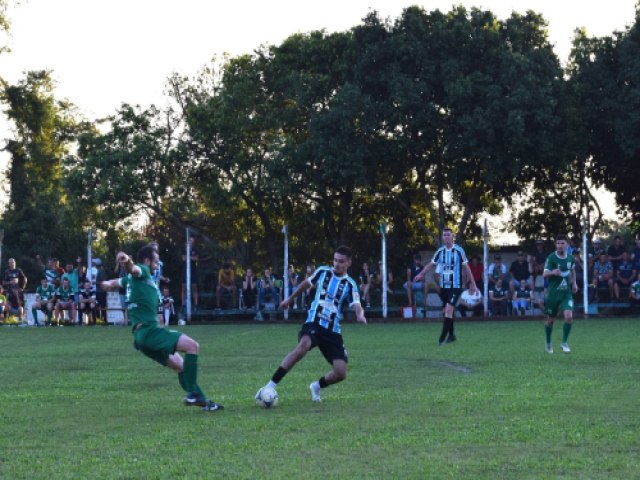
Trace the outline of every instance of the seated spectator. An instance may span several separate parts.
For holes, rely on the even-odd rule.
[[[498,279],[502,280],[504,283],[506,280],[507,270],[505,265],[502,262],[501,254],[494,254],[494,262],[488,268],[487,272],[489,287],[490,291],[494,287]]]
[[[512,299],[517,288],[520,289],[521,284],[525,283],[531,287],[533,286],[531,279],[530,265],[526,258],[523,251],[518,251],[516,260],[512,262],[509,271],[511,278],[509,282],[509,288]]]
[[[5,311],[7,299],[4,293],[4,289],[1,284],[0,287],[0,321],[4,323],[5,317]]]
[[[65,278],[61,283],[61,286],[56,291],[56,298],[55,311],[58,324],[59,326],[62,319],[64,321],[64,311],[69,310],[69,323],[74,324],[76,323],[76,311],[74,297],[74,293],[70,286],[69,279]]]
[[[622,239],[618,234],[614,238],[613,243],[607,250],[608,259],[611,263],[614,270],[617,270],[620,263],[622,259],[622,254],[627,250],[622,243]]]
[[[508,290],[504,285],[502,279],[498,278],[492,288],[489,292],[489,300],[490,308],[492,315],[497,316],[503,316],[507,314]]]
[[[292,294],[297,287],[299,283],[299,274],[295,270],[294,265],[289,265],[287,270],[288,282],[288,292],[287,296]],[[294,301],[293,309],[297,309],[298,307],[297,296]]]
[[[576,248],[573,253],[575,264],[575,268],[576,282],[580,290],[584,287],[584,270],[583,259],[580,248]],[[588,279],[589,281],[589,272],[587,272]]]
[[[254,308],[256,299],[256,279],[253,273],[252,268],[248,267],[245,272],[242,283],[242,303],[241,308]]]
[[[46,315],[45,325],[51,325],[55,298],[55,289],[52,285],[48,283],[48,277],[42,276],[40,285],[37,288],[35,294],[35,300],[32,305],[32,314],[34,322],[34,325],[38,326],[38,311],[42,311]]]
[[[541,240],[536,240],[535,245],[535,249],[533,253],[529,256],[530,266],[530,270],[532,274],[534,286],[537,277],[542,275],[547,256],[548,256],[544,249],[544,242]]]
[[[258,287],[259,303],[262,308],[264,308],[264,306],[267,302],[267,298],[269,298],[271,303],[275,304],[276,308],[279,303],[279,292],[275,285],[275,277],[271,274],[271,270],[269,268],[265,268],[263,275],[258,282]]]
[[[97,305],[96,292],[89,280],[85,280],[79,292],[79,300],[78,304],[79,314],[79,322],[80,324],[84,323],[83,315],[87,315],[87,324],[95,324],[96,322]]]
[[[413,263],[407,267],[407,280],[402,287],[407,291],[408,303],[408,307],[416,307],[417,305],[413,300],[415,291],[423,291],[423,302],[425,307],[427,306],[427,302],[429,287],[428,279],[426,278],[422,281],[415,282],[414,279],[423,269],[421,254],[416,254],[413,258]]]
[[[15,259],[11,258],[8,261],[8,267],[5,271],[3,277],[3,285],[5,289],[6,301],[5,312],[7,316],[14,313],[18,316],[18,321],[22,323],[23,319],[23,314],[24,296],[23,289],[26,288],[27,282],[27,278],[23,271],[17,267]]]
[[[618,301],[620,298],[620,290],[629,288],[635,279],[637,272],[633,264],[629,259],[629,255],[627,251],[624,251],[621,256],[621,260],[615,273],[614,292],[615,297]]]
[[[484,292],[484,266],[479,256],[475,255],[470,258],[469,266],[475,283],[478,290],[482,293]]]
[[[226,261],[218,273],[218,283],[216,287],[216,305],[217,309],[221,309],[221,296],[223,292],[230,293],[232,297],[232,301],[231,308],[235,308],[237,304],[236,300],[237,292],[237,287],[235,283],[235,274],[230,263]]]
[[[370,292],[371,286],[373,279],[373,275],[369,269],[367,262],[363,262],[361,270],[359,276],[359,286],[362,299],[364,299],[367,308],[370,308],[371,305],[370,300]]]
[[[378,288],[382,291],[383,286],[382,269],[382,261],[378,261],[378,269],[374,274],[376,278],[376,284]],[[387,264],[387,275],[386,288],[388,293],[392,293],[391,285],[393,281],[393,275]]]
[[[175,314],[174,303],[175,303],[173,298],[170,294],[170,290],[168,286],[164,286],[162,290],[162,296],[160,302],[162,307],[163,315],[164,327],[169,327],[170,323],[171,316]]]
[[[635,245],[631,253],[631,257],[630,258],[633,263],[634,263],[634,267],[636,271],[640,273],[640,235],[638,235],[635,240]]]
[[[613,280],[613,265],[608,261],[607,254],[603,252],[600,255],[598,261],[594,264],[593,273],[593,283],[595,291],[595,300],[598,301],[598,289],[603,285],[607,285],[609,289],[610,298],[613,298],[614,293]]]
[[[533,304],[534,297],[533,292],[528,282],[521,281],[517,290],[513,294],[512,299],[513,315],[518,315],[519,314],[523,316],[526,315],[526,311],[529,303]]]
[[[640,272],[638,272],[636,279],[631,285],[629,293],[629,299],[635,307],[640,306]]]

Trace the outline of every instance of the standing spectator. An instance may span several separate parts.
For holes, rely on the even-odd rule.
[[[305,309],[307,308],[307,300],[315,296],[315,286],[312,285],[302,292],[302,308]],[[310,279],[314,274],[316,269],[315,264],[311,263],[306,265],[306,269],[305,276],[304,280]]]
[[[103,264],[101,258],[96,258],[92,259],[92,266],[90,276],[92,283],[95,287],[96,292],[97,310],[102,317],[102,311],[106,311],[107,305],[107,293],[101,286],[104,281],[106,281],[106,276],[103,268]]]
[[[536,285],[536,278],[542,274],[544,269],[544,264],[546,260],[547,255],[544,249],[544,242],[541,240],[536,240],[535,245],[535,249],[533,253],[529,256],[531,270],[533,277],[533,284]]]
[[[408,306],[411,307],[417,307],[417,302],[413,301],[415,291],[423,291],[423,302],[426,309],[427,304],[428,292],[429,289],[427,277],[422,281],[414,281],[414,279],[423,269],[421,254],[415,254],[413,258],[413,263],[407,267],[407,280],[402,287],[407,290]]]
[[[59,270],[55,265],[56,259],[52,257],[47,260],[46,267],[42,262],[40,255],[36,255],[35,258],[38,265],[42,270],[43,275],[47,278],[48,283],[54,287],[55,290],[60,284],[60,278],[62,273]]]
[[[506,278],[507,272],[506,266],[502,263],[502,259],[501,254],[497,253],[494,256],[494,261],[488,268],[487,272],[489,287],[489,289],[493,288],[497,280],[500,279],[504,282],[506,282]]]
[[[632,251],[630,259],[631,259],[634,265],[635,270],[640,273],[640,235],[636,237],[635,241],[635,245]]]
[[[95,288],[89,280],[85,280],[79,293],[79,321],[80,325],[84,322],[83,317],[85,313],[87,317],[87,324],[96,324],[96,311],[97,307],[96,292]]]
[[[629,259],[629,255],[627,251],[623,251],[620,262],[617,269],[615,271],[614,294],[616,299],[620,300],[620,288],[628,289],[634,280],[637,272],[634,267],[633,263]]]
[[[504,285],[502,279],[498,278],[498,279],[493,286],[489,291],[489,300],[491,313],[495,316],[505,316],[507,313],[508,293],[508,289]]]
[[[58,324],[59,326],[64,319],[64,311],[69,310],[69,324],[76,324],[76,311],[74,298],[74,294],[70,286],[69,278],[63,279],[60,287],[56,291],[56,301],[55,310]]]
[[[254,275],[251,267],[246,269],[242,284],[242,291],[243,305],[240,307],[249,308],[255,308],[256,294],[257,291],[256,286],[256,279]]]
[[[594,264],[593,273],[593,282],[595,293],[595,300],[598,301],[599,297],[599,287],[606,284],[609,289],[610,298],[614,298],[613,275],[614,270],[612,264],[608,259],[605,252],[600,253],[598,261]]]
[[[164,327],[168,328],[170,324],[170,320],[171,316],[175,314],[174,303],[174,299],[170,294],[170,290],[168,286],[164,286],[162,290],[162,295],[160,301],[162,308],[163,313]]]
[[[532,287],[530,265],[525,256],[523,251],[518,251],[516,260],[512,262],[509,271],[511,278],[509,282],[509,290],[512,299],[516,289],[519,289],[521,284],[525,283]]]
[[[24,295],[23,291],[27,284],[27,278],[23,271],[16,266],[16,262],[14,258],[10,258],[8,261],[8,267],[5,271],[3,277],[3,285],[6,290],[6,296],[7,298],[5,310],[9,314],[16,312],[19,322],[23,322],[23,315]]]
[[[526,312],[528,304],[533,304],[533,292],[528,282],[520,282],[518,289],[514,292],[512,296],[512,300],[513,314],[518,316],[518,313],[523,316],[526,315]]]
[[[198,269],[199,253],[195,246],[195,237],[190,236],[188,241],[190,246],[190,266],[191,294],[194,308],[194,312],[198,310],[199,299],[198,288]],[[181,295],[183,308],[186,304],[186,293],[187,289],[186,266],[187,258],[185,246],[185,251],[182,256],[183,263],[182,278],[182,291]]]
[[[575,248],[573,254],[575,262],[575,269],[576,281],[580,290],[584,287],[584,269],[582,253],[580,248]],[[587,280],[589,285],[590,272],[588,269],[587,274]]]
[[[271,301],[275,304],[279,303],[279,294],[278,290],[275,285],[275,277],[271,274],[271,270],[269,268],[265,268],[263,274],[258,283],[259,302],[261,308],[264,308],[267,298],[270,297]]]
[[[567,240],[565,235],[557,235],[556,240],[556,251],[548,256],[543,273],[544,278],[549,280],[547,295],[545,299],[545,335],[546,339],[545,352],[552,354],[553,350],[551,340],[553,324],[558,311],[562,311],[564,319],[562,340],[561,347],[564,353],[571,353],[568,343],[568,339],[572,326],[573,296],[577,291],[577,286],[575,278],[574,261],[573,256],[567,253]]]
[[[79,272],[82,260],[81,257],[77,257],[76,262],[78,266],[74,268],[73,262],[68,262],[65,266],[65,272],[61,275],[61,280],[64,280],[66,277],[69,281],[69,284],[74,294],[74,301],[77,307],[79,298]]]
[[[299,274],[295,270],[293,265],[289,265],[287,273],[288,276],[289,290],[286,295],[288,296],[292,294],[292,292],[296,289],[299,282]],[[293,308],[296,309],[298,308],[297,298],[295,298]]]
[[[469,291],[473,295],[477,289],[470,270],[464,249],[453,243],[453,234],[451,228],[445,228],[442,232],[443,245],[435,253],[433,258],[413,280],[421,281],[431,269],[435,268],[439,275],[441,300],[445,306],[442,331],[439,340],[439,346],[456,341],[453,317],[456,304],[464,288],[463,273],[465,273],[470,281]]]
[[[43,276],[41,279],[41,283],[37,288],[35,294],[35,300],[32,306],[32,314],[34,322],[34,325],[38,326],[37,312],[41,311],[46,315],[45,325],[51,325],[55,298],[55,289],[48,281],[47,277]]]
[[[362,297],[366,303],[366,308],[371,308],[370,297],[370,291],[373,278],[373,275],[370,270],[367,262],[363,262],[359,277],[360,283],[360,290]]]
[[[479,256],[475,255],[471,257],[469,267],[472,273],[473,279],[479,291],[483,293],[484,285],[484,266]]]
[[[121,308],[123,312],[123,326],[127,326],[128,324],[127,294],[127,290],[123,287],[119,287],[118,292],[120,303]],[[122,278],[127,277],[128,273],[124,267],[118,262],[116,262],[115,269],[114,267],[115,273],[118,278]],[[154,280],[155,283],[155,277]]]
[[[622,259],[622,253],[627,250],[622,243],[622,238],[618,235],[614,236],[613,244],[607,249],[608,259],[612,263],[614,271],[615,269],[616,271]]]
[[[230,262],[225,261],[218,273],[218,283],[216,287],[216,307],[219,311],[221,307],[221,295],[225,292],[230,293],[232,297],[232,301],[231,308],[235,308],[237,292],[237,287],[235,283],[235,273],[230,263]]]

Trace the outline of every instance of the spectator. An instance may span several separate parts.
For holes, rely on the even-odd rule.
[[[507,314],[508,290],[504,286],[502,278],[498,278],[489,292],[489,300],[491,313],[495,316],[503,316]]]
[[[11,258],[8,261],[8,267],[5,271],[3,277],[3,285],[6,290],[6,305],[5,310],[8,315],[13,313],[17,314],[19,322],[23,322],[23,314],[24,296],[23,289],[26,288],[27,282],[27,278],[23,271],[19,268],[17,268],[15,259]]]
[[[584,287],[584,269],[583,260],[580,247],[573,250],[573,255],[575,263],[575,268],[576,282],[580,290]],[[588,276],[587,280],[589,280],[589,271],[587,271]]]
[[[5,318],[5,311],[7,299],[4,293],[4,289],[0,283],[0,321],[4,322]]]
[[[222,269],[219,270],[218,275],[218,283],[216,287],[216,307],[219,311],[221,307],[221,296],[224,292],[232,294],[232,301],[231,308],[235,308],[237,292],[237,287],[235,283],[235,273],[231,266],[230,262],[224,262]]]
[[[315,297],[316,286],[314,285],[304,290],[302,297],[302,308],[306,310],[307,299]],[[304,280],[310,279],[314,274],[316,269],[315,264],[311,263],[306,265],[306,269],[305,276]]]
[[[373,279],[373,275],[370,271],[367,262],[363,262],[361,271],[359,276],[360,284],[360,290],[362,297],[366,303],[366,308],[371,308],[370,297],[370,292],[371,286]]]
[[[529,283],[521,280],[517,289],[512,296],[512,300],[513,314],[518,316],[518,313],[523,316],[526,315],[526,311],[529,303],[532,304],[534,299],[533,292]]]
[[[598,261],[594,264],[593,275],[593,283],[595,291],[595,300],[598,301],[599,297],[598,291],[600,286],[606,284],[609,289],[610,298],[613,298],[614,291],[613,282],[613,268],[612,263],[608,261],[606,252],[600,253]]]
[[[164,286],[162,290],[162,296],[160,302],[162,306],[163,314],[164,326],[165,328],[169,327],[170,323],[171,316],[175,314],[174,303],[174,299],[170,294],[170,290],[168,286]]]
[[[62,320],[64,320],[64,311],[69,310],[69,323],[72,324],[76,323],[76,311],[74,298],[74,294],[70,286],[69,278],[62,279],[61,286],[56,291],[56,302],[55,309],[58,325],[60,325]]]
[[[123,325],[128,325],[128,319],[127,296],[127,292],[125,288],[119,286],[118,292],[120,303],[121,308],[123,312]],[[117,261],[114,268],[116,276],[120,279],[125,277],[129,274],[124,267]]]
[[[640,273],[640,234],[635,240],[635,245],[632,251],[631,260],[633,261],[635,270]]]
[[[42,262],[40,254],[35,256],[37,265],[42,269],[42,275],[46,277],[49,284],[55,288],[59,287],[60,283],[60,278],[63,272],[60,272],[58,268],[56,268],[56,259],[52,257],[47,260],[46,267]]]
[[[35,300],[32,306],[32,314],[34,322],[34,325],[38,326],[38,317],[37,313],[40,309],[46,316],[45,325],[51,325],[52,321],[52,317],[55,299],[55,289],[52,285],[48,283],[48,278],[44,275],[41,279],[41,283],[37,288],[35,294]]]
[[[429,290],[427,277],[420,281],[415,283],[414,278],[421,272],[424,267],[422,264],[422,259],[420,253],[413,256],[413,263],[407,267],[407,280],[402,287],[407,290],[408,304],[409,307],[417,307],[416,302],[413,301],[414,293],[416,291],[423,291],[423,302],[425,307],[427,306],[428,290]]]
[[[507,270],[506,267],[502,262],[501,254],[498,253],[494,255],[494,262],[488,268],[488,275],[489,289],[493,288],[498,279],[502,279],[503,283],[506,281]]]
[[[617,270],[620,263],[622,259],[622,254],[626,249],[622,243],[622,238],[618,235],[614,236],[613,244],[607,249],[608,259],[612,265],[614,270]]]
[[[535,245],[535,249],[533,253],[529,257],[530,262],[531,272],[533,276],[533,284],[536,285],[536,278],[541,275],[542,275],[547,256],[548,256],[544,250],[544,242],[541,240],[536,240]]]
[[[382,269],[382,261],[378,261],[378,270],[374,274],[376,277],[376,283],[378,288],[382,291],[383,286]],[[387,277],[386,288],[388,293],[392,293],[391,285],[393,281],[393,275],[387,264]]]
[[[289,291],[288,289],[287,297],[291,295],[299,283],[299,274],[295,270],[293,265],[289,265],[287,273],[288,279],[288,285]],[[294,300],[293,308],[296,309],[298,308],[297,296]]]
[[[637,271],[634,267],[633,263],[629,260],[629,255],[627,251],[622,252],[621,260],[615,273],[614,292],[615,297],[618,301],[620,298],[620,290],[629,288],[636,277]]]
[[[640,306],[640,272],[637,273],[636,281],[632,283],[630,288],[629,295],[630,300],[635,307]]]
[[[509,271],[511,278],[509,282],[509,289],[511,298],[513,299],[516,289],[520,289],[521,284],[525,283],[532,288],[530,264],[527,260],[523,251],[518,251],[516,260],[512,262]]]
[[[92,285],[90,280],[85,280],[79,292],[79,322],[81,325],[84,321],[82,316],[86,314],[87,318],[87,324],[96,324],[96,313],[97,307],[96,290]]]
[[[472,273],[473,279],[476,285],[478,290],[483,294],[484,288],[484,266],[479,256],[475,255],[471,257],[469,266]]]
[[[258,285],[259,301],[260,305],[263,309],[266,302],[268,296],[273,304],[279,304],[279,293],[275,285],[275,277],[271,274],[271,270],[267,267],[264,271],[263,276],[261,277]]]
[[[68,262],[65,266],[65,272],[62,274],[61,279],[67,278],[69,280],[69,284],[74,294],[74,301],[77,307],[79,299],[79,272],[82,260],[81,257],[77,257],[76,262],[78,266],[74,268],[73,262]]]
[[[96,294],[97,310],[100,315],[102,310],[107,308],[107,293],[101,286],[103,282],[107,280],[107,278],[103,268],[103,264],[101,258],[94,258],[92,261],[92,265],[90,276],[92,285],[95,286]]]
[[[243,301],[241,307],[248,308],[254,308],[256,299],[256,279],[254,275],[251,267],[246,269],[242,284],[242,295]]]
[[[190,274],[191,294],[194,308],[194,312],[198,310],[199,297],[198,290],[198,269],[199,253],[195,246],[195,237],[191,236],[189,237],[190,253]],[[183,263],[182,278],[182,290],[181,294],[182,300],[182,306],[186,305],[186,286],[187,288],[186,267],[187,263],[186,248],[182,256]]]

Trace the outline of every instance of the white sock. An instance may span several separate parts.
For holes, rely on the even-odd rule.
[[[168,310],[164,310],[164,312],[165,326],[169,326],[170,315],[170,311]]]
[[[277,384],[270,380],[266,385],[267,388],[270,388],[275,389],[277,385]]]

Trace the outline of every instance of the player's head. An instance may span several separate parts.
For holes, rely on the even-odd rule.
[[[41,276],[41,285],[44,287],[46,287],[48,283],[48,281],[47,277],[43,276],[42,278]]]
[[[73,271],[73,263],[67,263],[65,266],[65,271],[69,273]]]
[[[556,245],[556,251],[559,253],[565,253],[568,245],[567,236],[563,234],[558,234],[555,239]]]
[[[342,245],[335,249],[333,263],[333,269],[336,274],[341,275],[346,274],[348,269],[351,265],[352,261],[352,253],[350,248],[346,246]]]
[[[86,289],[91,289],[91,282],[90,280],[86,280],[84,283],[85,290]]]
[[[414,263],[417,264],[421,264],[422,260],[422,258],[420,254],[415,254],[414,257]]]
[[[8,261],[8,265],[10,269],[14,269],[16,265],[16,262],[14,258],[9,258]]]
[[[453,233],[451,229],[452,228],[444,228],[442,232],[442,239],[444,244],[445,242],[445,245],[450,246],[453,244]]]
[[[146,245],[139,249],[136,255],[137,262],[148,266],[151,271],[153,271],[157,268],[159,256],[155,248],[150,245]]]
[[[165,286],[162,291],[164,296],[167,297],[169,296],[170,291],[169,287]]]
[[[69,284],[69,280],[68,278],[64,278],[62,281],[62,284],[65,289],[68,288]]]

